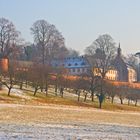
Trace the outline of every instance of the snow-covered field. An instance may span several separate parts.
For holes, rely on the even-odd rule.
[[[128,111],[109,111],[92,108],[75,106],[59,105],[55,104],[35,105],[28,105],[6,103],[2,103],[0,106],[0,140],[58,140],[140,140],[140,112]],[[26,97],[22,91],[16,89],[12,89],[12,94],[21,97],[25,99],[29,99],[32,97]]]
[[[83,107],[72,107],[56,105],[52,105],[38,106],[29,105],[9,104],[0,104],[0,140],[16,140],[14,139],[21,140],[140,140],[140,116],[139,112],[115,112],[102,110],[94,109]]]
[[[38,125],[34,124],[30,125],[24,125],[6,124],[0,124],[0,139],[5,140],[15,140],[13,139],[26,140],[139,140],[140,138],[140,127],[133,127],[114,125],[106,125],[102,124],[88,125],[64,125],[58,124],[60,125],[50,124]]]

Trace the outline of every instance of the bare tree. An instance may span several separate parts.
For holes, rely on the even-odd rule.
[[[113,86],[113,83],[111,83],[107,82],[106,85],[105,91],[106,90],[108,96],[111,97],[111,102],[113,105],[114,101],[114,98],[117,94],[117,88],[114,84]]]
[[[114,59],[116,50],[115,43],[110,35],[104,34],[106,35],[102,35],[97,38],[90,46],[86,48],[86,51],[87,55],[91,55],[93,58],[95,63],[95,67],[98,68],[100,73],[102,77],[102,79],[104,79],[106,74],[108,71],[112,66],[112,60]]]
[[[19,86],[21,90],[23,86],[24,85],[25,85],[27,89],[27,86],[31,76],[31,70],[33,66],[34,63],[30,61],[31,62],[27,61],[24,61],[14,60],[12,61],[16,63],[16,67],[15,65],[16,69],[16,77],[17,83]]]
[[[34,40],[35,42],[38,46],[40,48],[41,58],[43,64],[45,63],[45,59],[46,59],[49,54],[50,56],[51,48],[53,48],[54,46],[58,46],[63,47],[64,45],[64,39],[60,32],[58,31],[54,25],[48,23],[47,21],[43,20],[39,20],[35,22],[31,28],[31,31],[34,37]]]
[[[16,29],[12,22],[11,22],[8,20],[4,18],[0,18],[0,54],[2,58],[4,57],[8,57],[11,53],[12,52],[16,49],[17,49],[16,47],[17,39],[19,35],[19,33]]]
[[[107,73],[110,68],[111,70],[112,64],[112,60],[114,59],[116,50],[115,43],[111,36],[107,34],[105,34],[100,36],[90,45],[90,46],[86,48],[86,54],[92,57],[93,60],[94,58],[94,66],[97,70],[98,68],[98,74],[101,78],[100,83],[101,81],[100,86],[101,86],[100,90],[100,94],[98,94],[98,96],[100,104],[100,109],[101,107],[101,103],[102,105],[104,95],[103,94],[103,87],[104,81],[106,74]]]
[[[135,106],[137,106],[138,100],[140,100],[140,89],[134,88],[132,93],[131,91],[131,100],[135,102]]]
[[[28,75],[28,79],[30,82],[32,87],[34,87],[34,97],[36,95],[37,91],[43,87],[44,85],[43,86],[44,83],[42,81],[42,77],[44,76],[42,72],[42,67],[43,69],[42,65],[41,65],[37,63],[35,64],[33,64],[32,67],[31,66],[28,72],[29,74]]]
[[[2,75],[0,80],[1,84],[6,86],[7,89],[8,87],[8,96],[10,96],[11,90],[14,86],[16,83],[17,85],[16,78],[16,63],[14,62],[12,62],[8,64],[8,70],[6,71],[1,71],[1,75]]]
[[[90,89],[90,83],[89,79],[86,78],[88,77],[81,76],[79,77],[77,77],[73,82],[73,89],[75,89],[75,92],[78,96],[78,103],[80,100],[81,92],[84,91],[85,96],[84,101],[86,101],[87,95],[89,93]]]
[[[118,91],[117,95],[119,98],[122,105],[123,103],[123,101],[127,96],[129,92],[129,86],[127,85],[121,85],[117,87],[117,91]]]
[[[100,77],[96,76],[93,75],[95,74],[91,75],[90,86],[91,97],[92,103],[94,101],[94,97],[96,89],[98,89],[100,85]]]
[[[66,69],[63,67],[56,67],[58,68],[53,68],[53,73],[55,74],[52,74],[56,77],[55,78],[53,83],[55,87],[55,94],[57,95],[58,88],[60,88],[62,92],[62,89],[62,87],[64,91],[64,86],[65,88],[67,83],[66,82],[67,78],[63,76],[67,75],[66,74]],[[62,93],[61,95],[63,96]]]

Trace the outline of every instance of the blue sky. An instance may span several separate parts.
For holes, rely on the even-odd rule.
[[[35,21],[41,19],[46,19],[49,23],[54,24],[64,37],[66,42],[67,47],[76,49],[82,54],[85,48],[91,44],[98,36],[106,33],[112,36],[116,43],[121,43],[121,47],[124,54],[133,53],[140,51],[140,0],[0,0],[0,17],[4,17],[8,19],[14,23],[17,28],[21,33],[23,38],[27,41],[33,42],[33,38],[30,32],[30,28]]]

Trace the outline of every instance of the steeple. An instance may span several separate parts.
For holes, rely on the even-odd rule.
[[[118,53],[117,51],[119,57],[120,55],[121,57],[121,51],[120,44],[119,42]]]

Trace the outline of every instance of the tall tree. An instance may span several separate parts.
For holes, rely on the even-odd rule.
[[[116,51],[115,43],[111,36],[107,34],[105,34],[100,36],[90,45],[90,46],[86,48],[86,52],[88,56],[89,55],[93,57],[95,63],[95,67],[98,68],[101,75],[104,80],[106,74],[111,67],[112,63],[113,58],[114,59]]]
[[[41,60],[43,64],[45,63],[45,59],[47,58],[49,59],[50,57],[48,58],[48,56],[51,55],[52,49],[53,47],[57,48],[58,46],[60,47],[64,47],[64,39],[60,32],[58,31],[54,25],[48,23],[47,21],[43,20],[38,20],[32,25],[31,30],[31,31],[34,37],[34,41],[39,48],[40,50],[41,56]]]
[[[99,101],[100,105],[100,109],[103,101],[103,99],[104,95],[103,90],[104,81],[106,74],[111,67],[112,65],[112,60],[114,59],[116,50],[115,43],[111,36],[107,34],[103,34],[105,35],[100,35],[90,46],[86,48],[86,54],[92,57],[93,60],[94,58],[94,66],[97,70],[98,68],[98,73],[101,78],[101,82],[100,86],[101,86],[100,90],[100,94],[98,94]]]
[[[7,19],[3,18],[0,18],[0,56],[3,57],[8,57],[15,49],[16,51],[16,45],[17,39],[19,35],[19,33],[16,29],[13,23]]]

